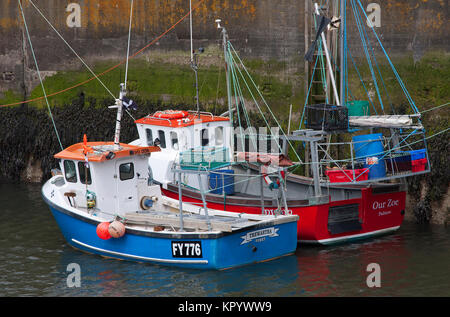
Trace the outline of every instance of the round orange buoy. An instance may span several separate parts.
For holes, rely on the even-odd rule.
[[[112,236],[114,238],[121,238],[125,233],[125,227],[123,223],[119,221],[115,220],[117,221],[113,221],[110,225],[109,223],[108,231],[111,237]]]
[[[110,223],[108,222],[101,222],[97,227],[96,232],[99,238],[105,240],[107,240],[111,238],[111,236],[108,230]]]

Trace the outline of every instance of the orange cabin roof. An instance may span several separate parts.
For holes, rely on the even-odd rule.
[[[130,156],[148,154],[152,152],[157,152],[161,151],[159,147],[155,146],[142,147],[128,144],[120,143],[121,149],[119,150],[113,150],[114,142],[87,142],[86,145],[88,150],[87,157],[89,162],[100,162],[108,160],[107,156],[110,152],[114,152],[114,157],[108,159],[120,158]],[[55,158],[60,159],[65,159],[83,161],[85,160],[84,151],[85,147],[84,143],[77,143],[54,155]]]
[[[223,121],[229,121],[228,117],[215,116],[211,114],[200,113],[200,116],[195,112],[165,110],[167,111],[158,111],[153,114],[137,120],[136,119],[135,123],[143,124],[176,128],[189,126],[202,123],[214,122]]]

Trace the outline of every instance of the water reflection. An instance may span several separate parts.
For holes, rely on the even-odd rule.
[[[49,293],[52,295],[58,293],[68,296],[170,296],[175,297],[202,296],[289,296],[285,294],[295,295],[295,283],[298,277],[298,258],[294,255],[285,257],[272,261],[250,265],[223,271],[208,271],[180,269],[151,264],[137,263],[103,258],[72,249],[64,251],[61,255],[59,266],[61,282]],[[65,281],[69,273],[65,272],[66,268],[71,263],[79,263],[81,270],[81,288],[68,288]]]
[[[296,251],[299,258],[299,270],[298,286],[305,290],[306,295],[317,296],[353,296],[366,295],[371,296],[375,295],[392,294],[399,287],[403,288],[407,287],[414,274],[408,270],[411,254],[402,235],[397,233],[389,236],[382,237],[365,242],[356,243],[327,247],[313,247],[307,246]],[[367,277],[372,271],[367,272],[367,268],[370,263],[380,264],[382,288],[369,288],[366,283]]]
[[[172,296],[181,297],[232,296],[241,297],[250,296],[263,297],[267,296],[282,297],[309,296],[450,296],[450,227],[405,223],[397,233],[362,242],[328,247],[315,247],[300,245],[294,255],[268,262],[222,271],[207,271],[179,269],[156,265],[113,260],[82,252],[67,245],[48,208],[41,199],[39,185],[0,184],[0,206],[3,220],[0,224],[0,249],[2,253],[0,264],[0,296]],[[369,263],[378,263],[381,268],[381,288],[367,288],[366,280],[369,273],[366,269]],[[67,286],[67,266],[71,263],[78,263],[81,269],[81,288],[71,288]]]

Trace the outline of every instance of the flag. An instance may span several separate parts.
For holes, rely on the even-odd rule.
[[[137,106],[135,102],[133,100],[126,98],[128,97],[123,97],[122,100],[123,106],[128,110],[137,110]]]
[[[341,19],[338,17],[332,17],[332,18],[329,25],[328,24],[328,29],[329,31],[338,29],[340,27]]]
[[[312,62],[313,60],[313,56],[316,49],[317,41],[321,35],[322,33],[331,21],[331,20],[324,16],[318,16],[319,20],[319,25],[315,40],[314,40],[309,48],[308,52],[305,55],[305,60]]]

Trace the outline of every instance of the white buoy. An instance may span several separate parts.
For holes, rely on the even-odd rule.
[[[109,225],[108,230],[109,234],[114,238],[120,238],[124,236],[125,232],[125,227],[123,223],[119,221],[115,220]]]

